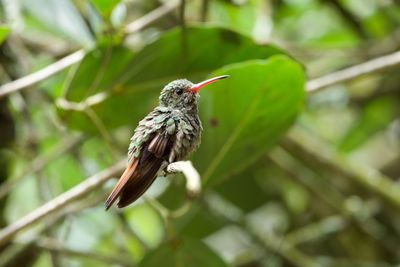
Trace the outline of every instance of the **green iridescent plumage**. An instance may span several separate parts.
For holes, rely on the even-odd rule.
[[[136,129],[131,141],[128,154],[130,162],[134,158],[140,157],[143,146],[154,134],[159,134],[165,138],[174,140],[174,144],[168,158],[168,162],[178,161],[186,158],[199,146],[202,128],[198,113],[197,103],[199,98],[199,94],[194,94],[190,92],[185,92],[181,95],[177,94],[177,90],[190,88],[193,84],[187,80],[177,80],[167,85],[160,94],[160,106],[156,108],[141,121]]]
[[[107,210],[119,197],[118,207],[124,207],[133,202],[143,194],[156,178],[158,172],[164,168],[170,163],[186,159],[200,144],[200,140],[202,128],[198,113],[198,90],[209,83],[228,77],[226,76],[220,76],[195,85],[186,79],[176,80],[165,86],[160,95],[160,104],[141,121],[135,131],[130,144],[128,154],[128,166],[108,198],[105,205]]]

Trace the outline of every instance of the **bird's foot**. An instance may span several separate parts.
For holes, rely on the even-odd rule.
[[[168,168],[169,163],[167,162],[163,162],[157,174],[158,177],[166,177],[171,174],[173,173],[171,173],[167,170]]]

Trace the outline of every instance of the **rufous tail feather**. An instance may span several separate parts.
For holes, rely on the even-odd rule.
[[[122,191],[122,190],[129,180],[135,171],[136,168],[138,164],[138,159],[133,159],[129,164],[116,185],[115,186],[107,199],[105,203],[105,207],[107,211],[108,210],[118,198]]]

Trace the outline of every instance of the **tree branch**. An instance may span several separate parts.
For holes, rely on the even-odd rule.
[[[206,22],[207,21],[207,17],[209,6],[209,0],[202,0],[201,11],[201,20],[202,22]]]
[[[395,182],[381,173],[379,171],[364,165],[360,165],[342,156],[314,135],[310,135],[310,131],[306,133],[298,127],[294,127],[291,132],[288,133],[288,140],[290,142],[286,145],[296,146],[297,149],[302,150],[302,157],[305,161],[309,155],[308,162],[318,163],[325,168],[332,170],[348,178],[353,180],[365,188],[387,200],[397,208],[400,208],[400,186]]]
[[[66,247],[61,243],[59,241],[52,238],[42,237],[34,244],[39,248],[50,251],[60,253],[67,256],[89,258],[93,260],[110,264],[117,264],[123,266],[135,266],[133,262],[125,255],[119,255],[115,256],[99,254],[99,253],[77,250],[71,249]]]
[[[344,20],[360,37],[364,39],[368,38],[368,35],[361,23],[359,18],[358,18],[350,11],[345,7],[342,5],[341,1],[337,0],[325,0],[321,2],[326,2],[332,6],[340,15]]]
[[[170,13],[178,7],[180,3],[176,0],[172,1],[168,1],[163,5],[146,14],[146,15],[135,21],[126,25],[125,29],[125,33],[127,34],[131,34],[136,32],[148,26],[159,19]]]
[[[347,220],[341,216],[337,215],[333,215],[322,219],[316,222],[313,222],[295,230],[294,230],[286,235],[286,241],[295,246],[308,242],[315,240],[321,239],[326,236],[334,234],[345,229],[348,224]]]
[[[83,59],[85,55],[85,51],[81,49],[53,63],[38,71],[8,83],[0,86],[0,99],[5,96],[12,93],[16,92],[33,85],[52,76],[65,69],[79,62]],[[138,19],[133,22],[126,25],[124,33],[131,34],[136,32],[146,27],[157,20],[161,18],[172,11],[179,6],[179,1],[170,1],[165,4],[150,12]]]
[[[261,231],[253,227],[249,222],[247,217],[242,214],[237,214],[234,218],[229,214],[228,209],[224,209],[220,208],[211,201],[209,197],[206,197],[204,203],[208,211],[218,219],[222,221],[226,224],[232,224],[237,226],[244,230],[251,238],[254,242],[267,251],[278,254],[289,262],[293,263],[294,266],[307,267],[318,267],[322,266],[316,261],[296,248],[296,246],[285,239],[284,235],[278,235],[273,231],[269,232]]]
[[[69,67],[70,66],[79,62],[84,58],[85,54],[84,50],[81,49],[53,63],[38,71],[18,79],[8,83],[0,86],[0,98],[12,93],[16,92],[22,89],[35,84],[50,77],[55,74]]]
[[[306,86],[306,90],[309,92],[313,92],[334,84],[345,82],[367,74],[373,73],[387,69],[396,66],[400,64],[400,51],[384,56],[338,71],[326,75],[309,81]],[[82,60],[85,54],[83,50],[80,50],[36,72],[6,84],[0,86],[0,98],[35,84]],[[167,14],[168,14],[179,6],[179,1],[174,1],[163,5],[126,26],[125,31],[126,34],[131,34],[144,28]],[[104,101],[105,98],[103,94],[100,99],[96,99],[96,103]],[[82,106],[77,106],[78,109],[82,109]]]
[[[376,58],[354,66],[341,70],[334,72],[318,78],[313,79],[307,82],[306,87],[306,91],[310,93],[332,85],[348,81],[359,77],[368,74],[374,73],[388,69],[392,67],[400,65],[400,50],[391,54]]]
[[[84,181],[33,211],[14,223],[0,230],[0,246],[12,240],[17,233],[28,228],[58,212],[64,208],[98,188],[110,178],[122,172],[126,164],[125,160],[122,160],[106,169],[88,178]],[[182,172],[187,180],[186,185],[188,195],[192,197],[196,196],[200,193],[201,189],[200,177],[190,161],[184,161],[182,162],[176,162],[169,165],[168,164],[167,171],[173,173]],[[183,210],[187,210],[186,205],[184,207],[173,214],[181,214]]]
[[[38,208],[12,224],[0,230],[0,246],[10,241],[19,232],[32,226],[38,222],[49,217],[73,202],[83,197],[97,188],[110,178],[122,172],[126,163],[124,159],[114,165],[88,178],[81,183]]]
[[[70,138],[70,137],[61,140],[59,144],[47,154],[35,158],[31,162],[20,174],[8,178],[4,183],[0,185],[0,199],[7,195],[12,188],[19,182],[30,174],[34,174],[40,171],[48,165],[52,161],[58,158],[65,153],[76,147],[84,141],[85,137],[81,135]]]

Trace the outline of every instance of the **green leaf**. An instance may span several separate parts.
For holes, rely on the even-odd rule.
[[[221,218],[219,218],[210,213],[204,206],[198,206],[194,208],[191,208],[190,213],[181,219],[175,220],[176,227],[180,234],[194,238],[199,239],[205,238],[210,235],[216,232],[226,226],[225,222],[221,221]]]
[[[149,45],[144,49],[135,57],[130,65],[130,69],[125,80],[129,89],[143,83],[154,83],[154,85],[161,86],[175,78],[184,76],[190,78],[202,78],[215,69],[233,63],[251,59],[264,59],[275,54],[284,53],[271,45],[257,45],[249,38],[236,32],[227,29],[216,27],[189,27],[184,35],[179,27],[168,32],[162,36],[155,42]]]
[[[121,0],[90,0],[91,2],[104,18],[109,18],[113,9],[120,1]]]
[[[249,34],[253,32],[256,21],[256,15],[260,8],[260,0],[250,0],[240,5],[236,5],[230,2],[226,1],[211,1],[209,11],[210,9],[210,22],[214,23],[218,25],[222,25],[225,27],[230,28],[242,33]]]
[[[236,206],[246,213],[251,211],[261,206],[269,200],[272,197],[266,193],[258,182],[254,175],[255,171],[259,171],[254,169],[249,169],[239,174],[233,175],[230,179],[219,184],[214,190],[219,193],[222,197]],[[251,196],[245,198],[244,195]],[[236,193],[241,191],[241,194]]]
[[[221,181],[226,177],[241,171],[256,160],[275,144],[290,126],[303,106],[304,96],[304,74],[301,66],[293,60],[285,56],[272,56],[269,60],[255,60],[231,65],[214,72],[212,76],[227,74],[231,76],[230,78],[211,85],[202,92],[201,109],[201,118],[205,129],[200,148],[195,154],[195,166],[202,172],[202,181],[207,184],[210,180]]]
[[[56,159],[50,164],[46,165],[45,172],[48,177],[53,177],[49,182],[55,189],[61,187],[59,192],[63,192],[73,187],[83,180],[86,176],[78,162],[72,155],[66,153],[66,154]]]
[[[115,80],[124,75],[125,72],[129,70],[129,63],[133,56],[133,53],[127,48],[120,46],[102,46],[93,50],[85,56],[84,60],[80,64],[72,80],[67,85],[66,99],[78,102],[83,100],[90,96],[108,89],[114,86]]]
[[[171,241],[162,245],[157,249],[155,251],[148,253],[140,263],[138,267],[152,267],[167,266],[171,267],[175,266],[184,267],[222,267],[227,266],[212,250],[201,241],[185,238],[183,239]]]
[[[174,29],[166,33],[154,42],[150,44],[132,58],[132,53],[121,48],[116,48],[107,56],[105,50],[96,50],[86,56],[72,81],[66,96],[68,100],[77,102],[82,101],[87,97],[105,90],[109,95],[104,101],[91,107],[108,129],[126,125],[135,125],[150,110],[157,105],[158,95],[163,86],[174,79],[185,77],[194,81],[198,81],[214,70],[228,64],[251,59],[264,59],[276,54],[282,53],[279,49],[268,45],[257,45],[250,38],[226,29],[215,27],[189,27],[183,36],[181,29]],[[61,114],[71,128],[92,132],[98,130],[83,112],[68,112],[61,112]],[[98,82],[95,91],[91,86],[99,75],[107,75],[106,82]],[[106,65],[102,64],[107,57],[111,57]],[[126,61],[131,58],[130,63]]]
[[[84,20],[71,0],[37,0],[33,1],[29,0],[21,0],[21,4],[30,16],[25,19],[28,24],[33,24],[30,30],[39,30],[35,22],[40,22],[39,24],[46,29],[59,36],[66,37],[75,41],[79,44],[89,47],[92,46],[93,40],[92,36]]]
[[[163,222],[160,217],[158,213],[152,207],[148,205],[135,205],[126,211],[126,215],[127,221],[132,228],[137,230],[139,236],[145,243],[151,247],[156,247],[161,241],[163,237]]]
[[[114,47],[110,46],[108,47],[99,47],[86,54],[76,71],[71,81],[66,80],[64,85],[66,98],[70,101],[77,102],[83,101],[88,97],[112,88],[117,92],[119,87],[116,80],[123,75],[125,71],[129,68],[128,64],[134,54],[129,49],[119,46]],[[106,122],[107,126],[110,128],[121,125],[120,117],[127,119],[125,115],[129,115],[130,104],[122,99],[120,103],[115,97],[107,100],[108,106],[101,104],[96,107],[96,112],[101,120]],[[73,128],[82,130],[92,132],[97,130],[95,126],[85,113],[65,110],[58,108],[58,113],[61,118]],[[102,111],[103,108],[107,109],[107,113]],[[124,112],[128,112],[124,115]]]
[[[5,41],[10,32],[10,30],[9,26],[5,25],[0,25],[0,44],[4,42],[2,41]]]
[[[296,183],[290,180],[284,180],[280,183],[281,185],[282,196],[288,208],[289,208],[291,212],[297,215],[303,214],[305,213],[307,208],[310,203],[309,195],[307,191]]]

